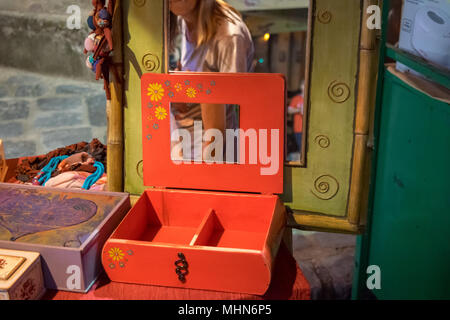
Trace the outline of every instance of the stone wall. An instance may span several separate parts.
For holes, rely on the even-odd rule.
[[[91,0],[9,0],[0,2],[0,137],[5,143],[5,149],[7,158],[45,154],[54,149],[82,141],[90,141],[97,137],[101,142],[106,143],[106,101],[103,89],[103,81],[96,82],[94,73],[85,66],[85,57],[83,53],[84,40],[89,32],[86,22],[87,17],[91,9]],[[79,5],[82,15],[80,31],[67,29],[67,8],[72,5]]]
[[[86,16],[91,9],[92,0],[19,0],[2,0],[0,3],[0,11],[20,12],[24,13],[33,14],[39,14],[58,15],[60,16],[65,15],[67,7],[74,4],[79,6]]]
[[[91,6],[91,0],[25,0],[15,1],[0,1],[0,59],[0,65],[22,69],[40,73],[93,81],[92,73],[85,66],[85,58],[82,53],[84,40],[89,32],[86,22]],[[68,6],[79,5],[82,13],[81,30],[68,30],[67,25],[67,18],[71,15],[66,13]]]
[[[6,157],[11,158],[44,154],[54,149],[82,141],[90,141],[94,138],[98,138],[101,142],[106,143],[106,114],[105,110],[106,100],[102,84],[84,81],[76,81],[65,78],[52,77],[20,71],[16,69],[0,68],[0,139],[4,140]]]

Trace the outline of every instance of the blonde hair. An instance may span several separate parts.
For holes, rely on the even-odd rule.
[[[198,0],[197,37],[197,47],[211,40],[217,32],[219,24],[225,20],[233,22],[236,17],[233,17],[233,13],[239,17],[240,17],[239,12],[235,10],[232,6],[222,0]]]
[[[211,40],[215,35],[218,29],[219,24],[225,20],[227,20],[234,23],[236,18],[241,18],[240,13],[229,4],[222,0],[198,0],[196,8],[197,14],[197,48]],[[176,16],[171,13],[171,35],[173,36],[177,33],[178,29],[176,21]]]

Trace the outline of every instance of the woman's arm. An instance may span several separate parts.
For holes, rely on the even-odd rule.
[[[201,108],[203,125],[205,131],[209,129],[216,129],[220,130],[224,135],[226,127],[226,108],[224,104],[201,104]]]
[[[226,106],[223,104],[201,104],[201,109],[204,132],[210,129],[217,129],[222,133],[222,137],[225,137],[226,121]],[[204,141],[202,144],[202,155],[206,147],[214,141]],[[208,155],[204,155],[203,159],[207,161]]]

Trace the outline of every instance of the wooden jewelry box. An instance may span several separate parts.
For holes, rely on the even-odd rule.
[[[285,208],[276,194],[283,193],[283,177],[285,80],[282,75],[270,74],[250,74],[185,73],[181,74],[145,74],[142,78],[142,117],[144,184],[155,188],[146,190],[105,244],[102,255],[103,265],[110,279],[119,282],[199,289],[256,294],[263,295],[270,285],[273,265],[281,240],[286,220]],[[200,161],[187,158],[177,158],[172,155],[175,105],[182,103],[227,106],[231,104],[238,107],[238,141],[236,161]],[[219,155],[220,143],[211,155]],[[216,136],[214,142],[221,140]]]
[[[52,188],[0,183],[0,248],[37,252],[41,254],[45,285],[46,289],[54,289],[78,292],[87,292],[102,270],[101,261],[101,250],[105,242],[130,208],[130,202],[129,195],[125,193],[117,193],[59,189]]]
[[[43,276],[42,272],[40,254],[35,252],[31,252],[19,251],[0,249],[0,300],[38,300],[45,292]]]

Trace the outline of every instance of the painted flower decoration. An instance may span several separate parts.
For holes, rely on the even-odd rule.
[[[167,80],[165,83],[165,84],[168,88],[171,84],[170,81]]]
[[[164,120],[167,116],[168,115],[166,109],[162,107],[158,107],[155,112],[155,115],[158,120]]]
[[[171,90],[168,94],[169,97],[172,98],[174,97],[174,94]]]
[[[0,259],[0,269],[1,269],[5,268],[7,264],[6,260],[2,259]]]
[[[180,92],[182,89],[182,85],[180,83],[176,83],[174,87],[177,92]]]
[[[34,283],[33,279],[28,279],[23,285],[21,289],[20,298],[23,300],[29,300],[34,294],[36,289],[36,285]]]
[[[109,253],[110,259],[111,257],[113,261],[119,261],[123,259],[124,258],[124,254],[122,250],[118,248],[113,248],[111,249],[110,249],[108,253]]]
[[[191,87],[186,90],[186,95],[190,98],[195,98],[197,94],[197,91],[193,88]]]
[[[155,101],[156,102],[162,100],[162,99],[164,95],[164,88],[162,88],[161,84],[157,83],[154,83],[149,85],[148,91],[147,95],[151,97],[151,101]]]

